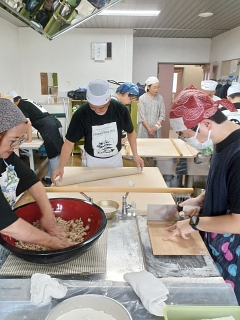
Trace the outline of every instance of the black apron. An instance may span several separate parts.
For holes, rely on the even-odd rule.
[[[63,144],[63,139],[60,134],[59,129],[61,126],[61,124],[59,120],[52,116],[47,116],[36,120],[36,128],[40,134],[44,142],[44,144],[47,156],[50,159],[60,155],[62,146]]]

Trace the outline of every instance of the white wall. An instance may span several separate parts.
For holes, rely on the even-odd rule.
[[[80,87],[86,87],[89,81],[97,78],[112,79],[119,81],[132,81],[132,55],[133,39],[132,30],[84,29],[76,28],[50,41],[39,35],[30,28],[20,28],[21,57],[24,73],[24,92],[23,96],[34,99],[40,102],[44,102],[47,100],[46,96],[41,96],[40,85],[40,72],[56,72],[58,75],[58,83],[59,91],[67,91],[76,89]],[[112,59],[106,59],[104,62],[95,60],[91,58],[91,42],[112,42]]]
[[[67,91],[81,87],[86,87],[89,81],[97,78],[110,79],[118,81],[132,81],[133,39],[133,31],[130,29],[119,30],[119,29],[110,30],[106,29],[84,29],[76,28],[62,35],[51,41],[48,40],[28,27],[24,28],[18,28],[4,20],[0,18],[0,40],[1,44],[0,57],[0,66],[1,70],[0,83],[0,92],[6,93],[14,89],[21,96],[43,103],[47,101],[47,96],[41,96],[40,79],[40,72],[57,72],[58,76],[59,91]],[[112,42],[112,59],[107,59],[103,62],[95,61],[91,58],[91,42]]]
[[[240,27],[238,27],[230,31],[224,33],[212,39],[211,48],[210,61],[216,63],[214,64],[218,65],[217,70],[217,74],[216,78],[219,79],[221,74],[221,69],[222,61],[238,59],[240,59],[240,44],[239,40],[240,34]]]
[[[144,85],[145,80],[150,76],[157,76],[157,71],[158,63],[172,63],[176,64],[193,63],[199,64],[209,62],[211,39],[188,39],[176,38],[172,39],[164,38],[148,38],[145,37],[141,38],[134,38],[133,45],[133,82],[139,82]]]
[[[172,63],[176,64],[218,62],[218,74],[220,74],[222,61],[240,58],[240,45],[239,41],[240,27],[234,29],[212,39],[178,39],[156,38],[133,38],[133,31],[129,29],[125,30],[115,29],[88,29],[76,28],[58,37],[52,41],[47,40],[29,27],[18,28],[0,17],[0,41],[1,45],[0,56],[0,92],[5,93],[12,90],[16,91],[24,97],[28,97],[43,103],[47,101],[46,96],[40,96],[40,72],[58,72],[59,91],[67,91],[81,87],[85,87],[89,81],[97,77],[122,81],[131,81],[143,83],[149,75],[157,75],[157,63]],[[112,50],[113,58],[104,62],[97,62],[91,59],[91,42],[112,42]]]
[[[23,78],[21,61],[20,50],[19,31],[18,27],[17,27],[12,24],[1,18],[0,19],[0,71],[0,92],[5,94],[10,91],[14,90],[19,91],[23,90]]]

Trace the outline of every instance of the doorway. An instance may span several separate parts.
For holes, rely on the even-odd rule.
[[[166,117],[163,123],[162,128],[162,138],[169,138],[170,125],[169,120],[169,114],[171,107],[172,103],[177,96],[182,90],[190,85],[192,85],[198,89],[201,89],[201,81],[207,79],[211,79],[212,69],[211,64],[208,63],[204,64],[172,64],[158,63],[158,77],[160,84],[159,94],[162,96],[165,104],[166,113]],[[174,79],[176,84],[174,87]]]

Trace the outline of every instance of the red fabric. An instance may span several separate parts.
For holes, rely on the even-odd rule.
[[[232,112],[236,112],[237,110],[231,102],[226,99],[219,100],[214,102],[208,95],[201,91],[196,89],[195,87],[191,85],[183,90],[177,97],[173,103],[172,107],[170,111],[170,119],[182,118],[185,125],[188,129],[192,128],[198,124],[201,121],[210,117],[216,113],[219,107],[219,105],[223,106]]]

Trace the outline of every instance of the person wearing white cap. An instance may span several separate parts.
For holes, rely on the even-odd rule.
[[[227,117],[228,119],[229,120],[239,125],[240,125],[240,83],[236,82],[232,82],[232,85],[228,88],[227,93],[227,99],[234,104],[234,105],[237,110],[236,112],[231,112],[222,106],[221,110]]]
[[[228,88],[227,93],[227,99],[233,103],[236,109],[240,109],[240,83],[236,82],[232,82],[232,85]]]
[[[52,183],[51,176],[58,166],[60,158],[61,149],[63,144],[62,131],[62,126],[59,120],[53,116],[48,113],[42,106],[31,100],[27,99],[23,99],[14,91],[9,92],[13,97],[14,102],[19,108],[28,120],[31,125],[39,132],[44,142],[46,152],[48,159],[48,166],[47,171],[45,175],[42,179],[46,187],[50,187]],[[32,127],[27,132],[29,142],[31,142],[32,136]]]
[[[59,166],[52,176],[53,182],[59,176],[62,178],[64,171],[64,167],[73,149],[74,143],[84,138],[84,148],[86,155],[86,167],[119,167],[123,166],[121,151],[121,138],[123,129],[127,134],[134,160],[139,167],[143,168],[144,162],[139,156],[137,152],[136,140],[136,136],[128,108],[117,101],[111,99],[110,88],[107,81],[101,79],[97,79],[92,81],[88,84],[86,96],[87,102],[73,114],[69,127],[66,134],[66,138],[61,153]]]
[[[162,123],[165,119],[165,105],[162,96],[158,94],[159,82],[158,78],[151,76],[145,82],[145,89],[146,93],[140,96],[138,106],[138,138],[161,138],[161,129]]]
[[[211,99],[212,98],[214,102],[222,99],[215,95],[216,91],[216,88],[218,84],[218,82],[211,80],[204,80],[202,81],[201,82],[201,91],[202,91],[208,95]]]

